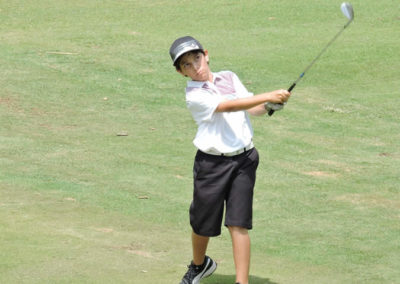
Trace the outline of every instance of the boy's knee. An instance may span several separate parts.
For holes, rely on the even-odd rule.
[[[228,226],[229,231],[232,233],[248,234],[248,229],[243,227],[237,226]]]

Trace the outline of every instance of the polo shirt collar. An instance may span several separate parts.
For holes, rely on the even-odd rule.
[[[189,87],[196,88],[201,88],[209,84],[212,84],[208,81],[195,81],[191,80],[187,82],[187,86]],[[222,77],[217,73],[212,73],[213,75],[213,84],[214,84],[218,81],[222,79]]]

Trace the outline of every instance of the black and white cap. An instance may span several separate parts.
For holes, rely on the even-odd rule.
[[[169,52],[174,65],[175,65],[178,58],[185,53],[190,51],[199,50],[204,51],[204,50],[201,44],[197,40],[190,36],[187,36],[176,39],[172,44]]]

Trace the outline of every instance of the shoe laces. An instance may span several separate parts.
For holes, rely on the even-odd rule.
[[[191,264],[187,266],[188,268],[188,270],[185,275],[184,278],[189,279],[191,279],[195,277],[199,270],[200,269],[193,264]]]

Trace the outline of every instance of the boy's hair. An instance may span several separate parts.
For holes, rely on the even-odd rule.
[[[180,70],[180,64],[179,66],[180,60],[182,55],[190,51],[199,51],[203,53],[204,55],[204,50],[201,44],[197,40],[190,36],[185,36],[179,38],[174,41],[170,48],[169,52],[174,65],[177,70]]]

